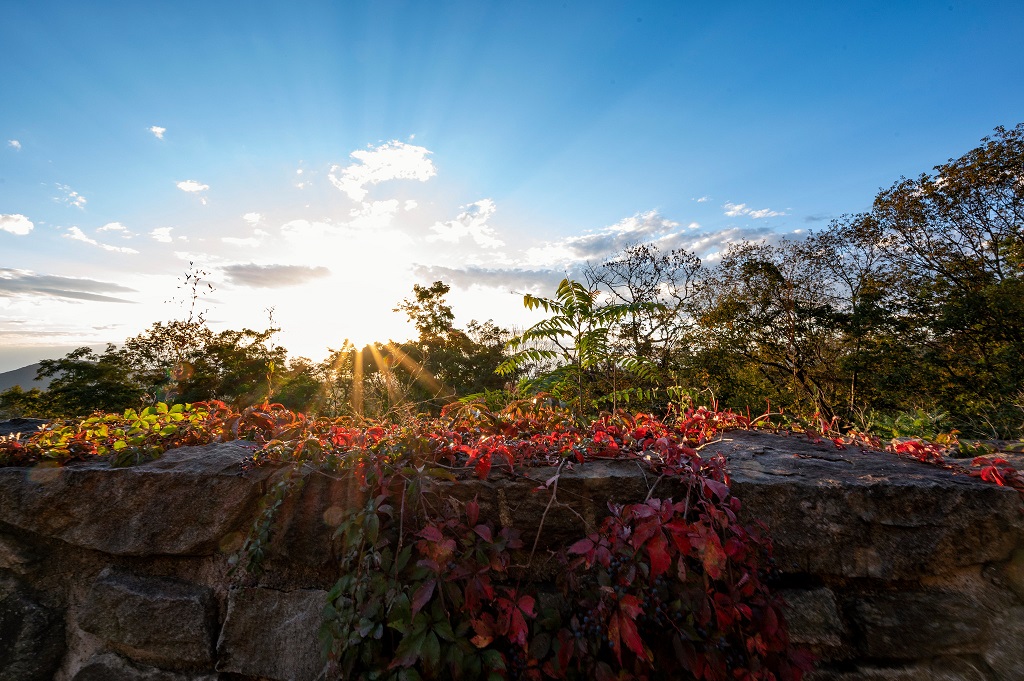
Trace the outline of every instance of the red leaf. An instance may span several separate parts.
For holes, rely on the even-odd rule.
[[[646,546],[651,564],[651,579],[656,578],[667,571],[671,565],[672,558],[668,551],[668,544],[663,534],[659,531],[647,542]]]
[[[649,661],[653,661],[651,656],[645,650],[637,629],[635,622],[631,619],[624,616],[620,620],[620,631],[622,639],[630,650],[639,657],[649,659]]]
[[[621,667],[622,662],[620,636],[619,619],[618,613],[613,613],[609,621],[607,633],[610,645],[617,659]]]
[[[535,600],[531,595],[523,595],[518,599],[517,606],[524,614],[530,617],[536,617],[534,610]]]
[[[476,534],[487,542],[493,542],[493,536],[492,531],[490,527],[486,525],[481,524],[474,527],[474,531]]]
[[[484,454],[477,459],[475,469],[475,473],[478,478],[482,480],[486,479],[489,473],[491,466],[491,458],[490,454]]]
[[[443,539],[443,535],[439,529],[433,525],[429,525],[419,532],[417,535],[429,541],[439,542]]]
[[[433,594],[436,583],[436,580],[431,579],[420,586],[415,593],[412,602],[412,616],[414,617],[429,601]]]
[[[710,479],[704,479],[703,483],[706,489],[710,489],[719,499],[723,500],[728,496],[729,492],[728,486],[720,482]]]
[[[584,555],[591,554],[595,547],[595,542],[590,538],[585,538],[576,542],[568,549],[570,553],[578,555]]]
[[[467,503],[466,508],[467,518],[470,525],[476,525],[478,521],[479,517],[480,508],[476,498],[474,500]]]

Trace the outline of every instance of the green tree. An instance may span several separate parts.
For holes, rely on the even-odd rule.
[[[592,406],[603,371],[612,377],[611,392],[616,392],[615,372],[622,369],[641,373],[650,370],[650,364],[640,357],[614,354],[610,342],[613,326],[632,314],[655,306],[651,303],[603,303],[601,292],[582,283],[566,279],[561,280],[553,299],[524,294],[524,306],[530,309],[540,309],[551,315],[508,341],[507,346],[513,353],[496,368],[498,375],[510,375],[534,364],[543,367],[536,375],[528,377],[523,385],[524,389],[549,391],[571,405],[577,415],[581,415]]]
[[[892,266],[905,299],[905,314],[913,321],[928,369],[938,378],[932,388],[943,406],[967,421],[985,410],[1002,411],[1024,384],[1024,266],[1024,123],[1012,129],[997,128],[994,135],[983,139],[980,146],[913,179],[902,179],[876,197],[871,215],[881,247]]]
[[[134,380],[130,365],[125,354],[112,344],[108,344],[104,352],[98,356],[90,347],[81,347],[58,359],[41,361],[37,377],[51,379],[47,393],[53,413],[67,417],[86,415],[94,411],[118,412],[130,407],[139,406],[145,393],[144,387]]]

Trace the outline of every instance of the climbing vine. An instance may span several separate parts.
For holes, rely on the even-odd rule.
[[[300,489],[310,469],[346,482],[346,502],[332,509],[338,580],[328,594],[321,633],[325,663],[332,678],[413,681],[420,679],[618,679],[693,678],[707,681],[797,679],[812,666],[811,656],[789,643],[781,600],[771,591],[772,543],[764,525],[740,521],[741,500],[732,495],[725,459],[710,446],[729,429],[756,427],[795,433],[840,447],[886,448],[897,454],[1024,491],[1021,474],[1003,459],[976,458],[970,467],[947,461],[943,445],[918,441],[894,441],[886,445],[869,435],[837,432],[834,422],[781,420],[769,412],[756,418],[714,408],[688,408],[665,416],[608,414],[584,424],[541,396],[495,412],[476,402],[451,405],[437,418],[386,424],[347,419],[309,418],[269,403],[237,412],[219,402],[165,406],[51,424],[27,438],[0,438],[0,465],[58,464],[108,454],[116,465],[133,465],[175,447],[246,438],[260,445],[246,467],[269,465],[285,468],[270,488],[233,565],[253,575],[262,570],[280,507]],[[558,498],[559,481],[567,471],[599,459],[623,460],[641,467],[652,481],[646,498],[627,504],[609,504],[605,517],[587,522],[580,516],[580,536],[553,552],[537,552],[549,511],[576,512]],[[458,490],[465,479],[495,480],[501,475],[528,483],[548,499],[542,517],[529,534]],[[542,561],[548,578],[536,578]]]

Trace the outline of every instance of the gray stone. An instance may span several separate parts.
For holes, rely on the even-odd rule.
[[[29,589],[19,582],[9,578],[0,580],[0,681],[49,681],[59,666],[65,650],[65,625],[60,613],[39,603]]]
[[[1000,681],[1019,681],[1024,678],[1024,607],[1017,607],[1009,610],[998,618],[992,624],[992,638],[984,656],[985,660]]]
[[[187,447],[167,452],[161,459],[134,467],[112,469],[104,459],[60,467],[0,468],[0,522],[28,531],[62,540],[70,544],[115,555],[208,555],[217,552],[221,538],[240,529],[255,511],[262,480],[270,471],[257,471],[253,476],[241,477],[240,463],[251,454],[254,444],[247,442],[232,442],[198,447]]]
[[[89,660],[73,677],[72,681],[217,681],[219,675],[214,672],[186,673],[168,671],[135,664],[113,653],[108,652],[96,656]]]
[[[101,574],[90,590],[78,624],[85,631],[105,640],[109,646],[137,661],[171,669],[209,668],[213,666],[213,642],[215,635],[216,612],[211,590],[205,587],[170,578],[140,577],[107,569]]]
[[[39,429],[40,426],[45,425],[48,421],[41,419],[21,417],[0,421],[0,437],[9,436],[19,434],[23,440],[26,439]]]
[[[848,637],[847,631],[839,612],[834,594],[830,589],[822,587],[811,589],[786,589],[779,592],[786,603],[785,615],[791,642],[820,649],[825,648],[839,648]]]
[[[948,657],[940,657],[920,663],[889,666],[859,665],[854,671],[833,671],[826,669],[816,670],[804,677],[805,681],[990,681],[990,677],[984,670],[984,666],[968,658]]]
[[[762,519],[771,531],[780,570],[850,578],[913,579],[970,565],[1006,560],[1017,546],[1024,545],[1024,520],[1017,491],[888,453],[867,451],[852,447],[840,450],[830,443],[814,443],[799,435],[784,438],[766,433],[739,431],[725,434],[729,441],[707,447],[708,453],[719,451],[728,457],[733,493],[743,501],[742,519]]]
[[[326,592],[321,590],[300,590],[285,592],[262,588],[243,588],[230,591],[227,615],[217,647],[217,670],[280,681],[314,681],[323,669],[324,662],[321,656],[318,634],[326,601]]]
[[[991,613],[975,600],[958,593],[947,592],[901,591],[857,597],[852,604],[852,617],[864,641],[864,653],[871,658],[919,659],[943,654],[976,653],[983,651],[989,634]]]
[[[17,574],[23,575],[30,571],[37,562],[37,558],[29,548],[12,537],[0,534],[0,569],[5,569]]]
[[[1024,546],[1015,550],[1008,561],[1000,567],[1001,577],[1008,587],[1015,593],[1022,603],[1024,603]]]

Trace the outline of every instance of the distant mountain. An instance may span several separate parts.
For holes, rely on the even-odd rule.
[[[39,363],[35,363],[15,370],[0,373],[0,393],[16,385],[20,385],[22,389],[27,392],[33,388],[38,388],[44,390],[48,388],[51,378],[46,378],[36,381],[36,374],[39,367]]]

